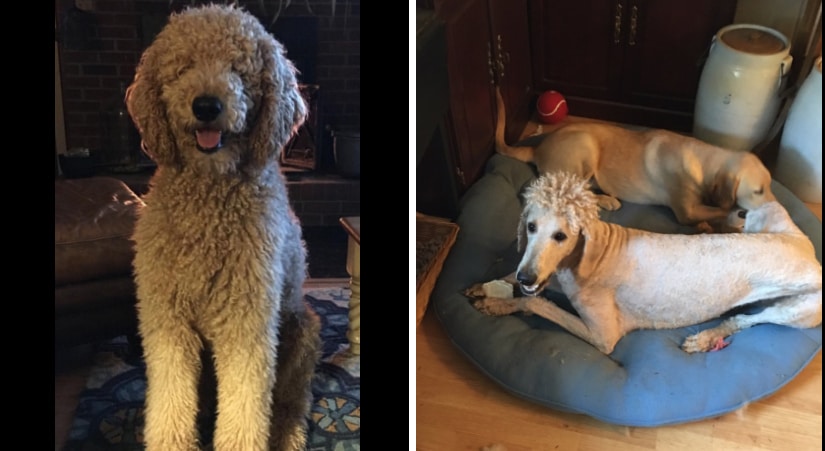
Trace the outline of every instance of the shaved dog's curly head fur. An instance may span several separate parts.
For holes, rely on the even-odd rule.
[[[530,205],[537,207],[549,212],[555,212],[556,216],[564,217],[571,231],[579,232],[588,223],[598,219],[599,213],[598,201],[595,194],[591,191],[587,180],[571,172],[553,172],[538,178],[526,188],[523,196],[526,208],[522,211],[518,235],[518,248],[522,251],[526,242],[526,224]]]

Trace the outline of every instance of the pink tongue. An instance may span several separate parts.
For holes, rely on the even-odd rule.
[[[196,133],[196,138],[199,146],[204,149],[209,149],[214,148],[219,146],[221,137],[221,132],[212,130],[197,130]]]

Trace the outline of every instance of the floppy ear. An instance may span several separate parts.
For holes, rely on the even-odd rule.
[[[162,86],[157,77],[157,59],[155,55],[157,51],[156,45],[154,44],[144,52],[137,68],[133,83],[127,88],[125,100],[128,111],[141,136],[141,144],[145,152],[160,166],[179,166],[175,142],[168,124],[166,113],[161,97]]]
[[[292,135],[306,118],[307,108],[298,88],[295,66],[285,57],[283,46],[267,34],[259,40],[258,57],[264,62],[260,77],[262,94],[260,108],[250,136],[252,164],[257,167],[264,165],[271,158],[279,158],[282,149]]]
[[[523,212],[520,216],[520,218],[517,230],[517,250],[520,254],[524,250],[527,241],[525,220],[526,216]]]
[[[589,224],[582,227],[579,233],[577,247],[581,249],[581,256],[576,270],[579,277],[588,278],[595,272],[598,263],[603,253],[601,249],[605,248],[605,244],[597,232],[598,228],[589,228]]]
[[[720,171],[713,183],[711,190],[711,200],[713,204],[725,210],[731,210],[736,203],[736,194],[739,183],[739,178],[737,174],[732,172]]]

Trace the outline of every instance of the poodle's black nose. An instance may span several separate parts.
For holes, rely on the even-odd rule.
[[[522,285],[531,286],[535,284],[537,277],[535,274],[526,273],[519,271],[517,274],[517,278],[518,282],[522,284]]]
[[[738,213],[738,217],[744,219],[745,219],[747,214],[747,210],[740,210]]]
[[[215,120],[220,114],[222,112],[223,106],[221,102],[218,98],[210,96],[200,96],[195,98],[192,105],[192,110],[195,116],[198,120],[207,122]]]

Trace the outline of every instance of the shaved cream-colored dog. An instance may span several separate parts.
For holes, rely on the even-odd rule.
[[[586,179],[568,172],[555,172],[541,177],[527,188],[518,230],[518,248],[525,251],[516,272],[499,281],[475,285],[464,293],[476,299],[474,306],[489,315],[504,315],[520,311],[534,313],[554,322],[609,355],[624,334],[632,330],[676,328],[697,324],[719,317],[734,308],[762,301],[771,301],[760,313],[735,315],[715,327],[686,338],[681,348],[689,353],[724,348],[724,339],[738,331],[760,323],[774,323],[799,328],[815,327],[821,323],[822,305],[822,269],[810,239],[797,228],[783,207],[774,200],[747,212],[743,233],[682,235],[653,233],[600,221],[596,196],[589,188]],[[539,295],[554,275],[579,316],[571,314]],[[525,297],[512,298],[514,286],[519,286]]]
[[[750,210],[775,199],[770,190],[771,175],[758,157],[749,152],[734,151],[714,146],[694,138],[659,129],[637,131],[604,123],[573,123],[565,125],[550,133],[535,147],[516,147],[507,145],[504,138],[505,126],[505,107],[500,93],[497,89],[498,117],[496,132],[496,152],[536,165],[541,174],[557,170],[573,172],[591,181],[593,187],[605,193],[597,195],[600,207],[610,210],[620,209],[620,200],[642,204],[670,206],[680,224],[690,225],[722,221],[737,204],[743,209]]]

